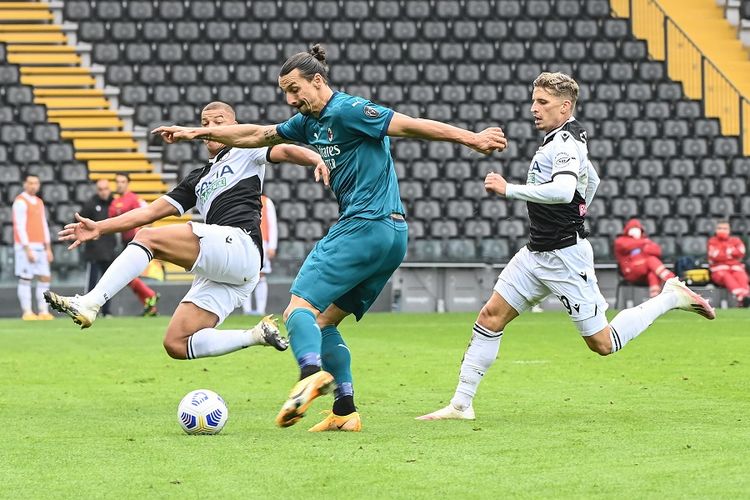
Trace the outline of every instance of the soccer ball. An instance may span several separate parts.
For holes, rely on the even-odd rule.
[[[183,430],[188,434],[216,434],[220,432],[226,423],[228,416],[228,407],[222,398],[213,391],[205,389],[199,389],[189,393],[179,402],[177,414],[179,422]]]

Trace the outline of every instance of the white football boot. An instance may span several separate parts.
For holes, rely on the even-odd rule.
[[[96,319],[99,309],[99,307],[89,304],[83,301],[81,296],[77,295],[70,297],[62,296],[50,291],[45,291],[43,295],[46,301],[51,308],[59,312],[64,313],[71,317],[76,324],[80,325],[82,329],[90,327]]]
[[[676,276],[666,281],[661,293],[673,293],[677,296],[678,300],[676,308],[696,313],[710,320],[715,319],[716,315],[714,309],[707,300],[691,290],[681,281]]]
[[[436,411],[416,418],[416,420],[475,420],[475,414],[472,404],[463,410],[458,409],[451,403],[445,407]]]

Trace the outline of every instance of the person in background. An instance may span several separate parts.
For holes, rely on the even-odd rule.
[[[112,201],[109,208],[109,217],[112,218],[118,216],[135,209],[147,206],[145,202],[129,189],[130,177],[125,173],[118,173],[115,178],[116,192],[119,196]],[[128,285],[137,296],[143,305],[143,316],[156,316],[158,312],[156,305],[160,297],[154,290],[149,287],[139,278],[135,278]],[[121,236],[123,245],[126,246],[133,240],[137,231],[141,228],[135,228],[123,232]]]
[[[268,284],[266,279],[266,275],[271,273],[271,260],[275,257],[278,244],[278,229],[277,216],[275,206],[272,200],[263,194],[261,200],[262,205],[261,232],[263,243],[263,250],[264,258],[259,281],[252,295],[243,304],[243,310],[244,314],[265,316],[268,294]],[[252,307],[253,296],[255,301],[255,308]]]
[[[665,267],[661,260],[661,246],[648,238],[642,225],[638,219],[633,218],[626,223],[622,234],[615,239],[614,250],[620,271],[626,281],[633,284],[648,284],[650,297],[656,297],[661,291],[662,284],[676,275]]]
[[[712,282],[717,285],[728,289],[736,298],[738,306],[750,307],[750,289],[747,271],[743,260],[746,254],[746,248],[741,239],[730,235],[730,225],[728,221],[719,221],[716,226],[715,236],[710,238],[707,245],[707,253]]]
[[[116,257],[116,238],[114,234],[102,235],[99,239],[86,242],[84,246],[84,257],[87,263],[87,269],[88,285],[86,291],[92,290]],[[96,183],[96,194],[83,205],[80,216],[96,221],[101,221],[107,219],[109,215],[109,209],[113,199],[108,179],[99,179]],[[105,302],[100,311],[101,316],[110,316],[110,302]]]
[[[49,289],[51,279],[50,264],[54,259],[50,243],[50,238],[44,203],[37,195],[41,187],[40,177],[29,173],[24,179],[23,192],[17,196],[12,206],[15,249],[15,273],[18,278],[18,296],[22,311],[22,320],[51,320],[55,318],[49,313],[47,304],[43,297],[43,293]],[[33,312],[32,305],[31,284],[34,278],[37,278],[36,293],[38,315]]]

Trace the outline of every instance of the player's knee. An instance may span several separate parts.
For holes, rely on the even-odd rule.
[[[152,253],[158,251],[160,244],[158,236],[158,231],[154,228],[141,228],[136,234],[133,241],[142,245],[149,249]]]
[[[596,342],[598,343],[588,344],[590,350],[602,356],[606,356],[612,354],[611,343],[607,342]]]
[[[168,336],[164,338],[163,345],[165,350],[170,357],[174,359],[178,359],[182,360],[187,359],[187,347],[185,339],[178,339]]]
[[[584,337],[586,343],[590,350],[602,356],[606,356],[612,354],[612,341],[610,335],[609,326],[607,326],[595,334],[588,337]]]

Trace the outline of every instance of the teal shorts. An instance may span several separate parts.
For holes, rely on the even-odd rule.
[[[408,239],[408,229],[406,221],[387,218],[374,220],[351,218],[340,221],[333,226],[325,237],[317,243],[304,262],[291,287],[290,293],[305,300],[323,313],[332,303],[344,311],[354,314],[358,321],[374,302],[393,273],[399,266],[405,257]]]

